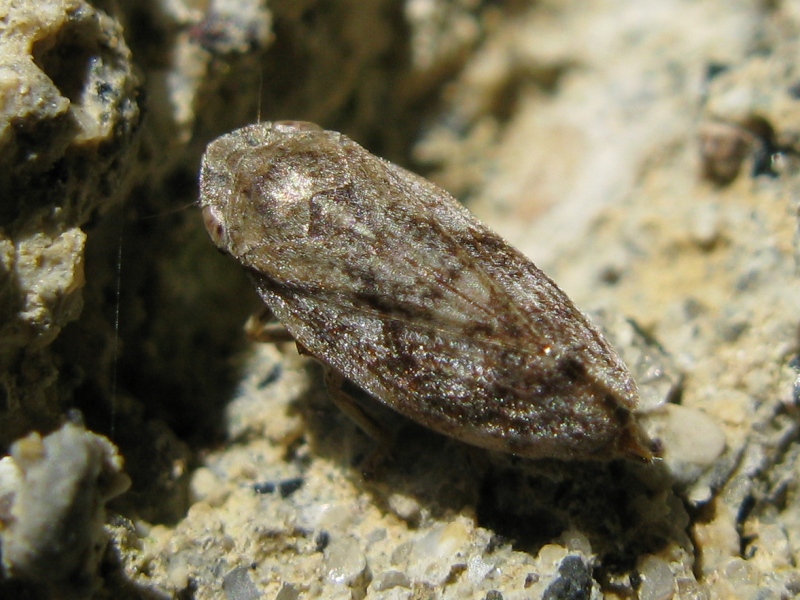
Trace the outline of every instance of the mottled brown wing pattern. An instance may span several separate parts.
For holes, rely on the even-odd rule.
[[[569,354],[564,358],[545,361],[518,346],[502,346],[483,336],[465,343],[462,332],[443,329],[428,323],[388,317],[384,313],[366,309],[361,313],[349,305],[342,307],[335,299],[303,294],[297,289],[290,291],[258,276],[255,282],[262,296],[305,348],[377,398],[422,424],[472,444],[532,456],[582,456],[603,455],[619,434],[619,422],[607,418],[608,405],[582,401],[589,395],[611,394],[586,378],[578,359]],[[609,424],[602,432],[598,423]]]
[[[376,157],[340,134],[262,123],[224,137],[210,145],[204,161],[201,198],[212,238],[250,270],[262,298],[307,351],[388,405],[427,426],[470,443],[534,457],[589,458],[647,454],[631,416],[637,397],[633,382],[616,354],[556,285],[523,256],[481,224],[452,197],[425,180]]]

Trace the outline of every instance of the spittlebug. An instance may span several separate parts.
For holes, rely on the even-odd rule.
[[[323,363],[335,379],[347,379],[388,406],[427,427],[473,445],[534,458],[550,457],[570,459],[652,458],[651,450],[633,415],[638,399],[637,388],[623,362],[591,323],[545,273],[476,218],[452,196],[425,179],[373,155],[342,134],[300,122],[265,122],[241,128],[210,143],[203,158],[200,180],[200,206],[213,243],[245,266],[265,304],[303,350]]]

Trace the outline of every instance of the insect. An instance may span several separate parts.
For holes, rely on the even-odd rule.
[[[556,285],[528,259],[484,225],[448,193],[423,178],[375,156],[345,136],[305,122],[263,122],[242,128],[210,142],[202,161],[199,202],[207,229],[215,244],[245,266],[265,304],[302,350],[325,365],[333,398],[373,436],[381,432],[337,386],[345,379],[414,421],[469,444],[533,458],[585,459],[652,458],[651,446],[633,418],[639,393],[625,365],[599,332]]]

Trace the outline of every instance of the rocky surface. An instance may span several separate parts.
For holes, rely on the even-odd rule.
[[[339,2],[242,0],[96,3],[43,0],[0,5],[0,444],[5,449],[31,431],[53,432],[70,408],[82,410],[87,427],[117,444],[133,487],[113,503],[103,535],[85,518],[80,538],[110,542],[100,562],[59,559],[96,585],[95,598],[576,598],[790,598],[800,593],[799,394],[797,236],[800,79],[796,63],[800,10],[791,2],[636,1],[479,3],[472,1]],[[318,367],[287,346],[248,345],[240,327],[258,302],[236,265],[215,253],[195,209],[199,157],[208,140],[258,118],[308,120],[343,131],[374,152],[425,174],[451,191],[549,273],[576,302],[603,323],[643,388],[643,423],[663,444],[663,459],[651,465],[531,462],[478,451],[432,434],[389,413],[381,415],[402,441],[371,479],[358,469],[374,444],[328,402]],[[47,596],[47,577],[8,566],[17,514],[9,508],[20,478],[0,490],[0,536],[4,541],[0,595]],[[63,468],[78,478],[79,467],[64,456]]]
[[[41,583],[48,594],[78,598],[88,597],[102,583],[96,574],[108,540],[104,528],[106,518],[105,504],[128,489],[131,480],[122,472],[122,460],[115,448],[106,438],[86,431],[81,424],[69,422],[45,438],[34,432],[12,444],[10,455],[0,460],[0,522],[3,526],[0,535],[4,571],[10,578]]]
[[[85,279],[86,225],[95,213],[125,196],[128,175],[131,171],[140,112],[137,100],[138,81],[119,21],[83,1],[4,3],[0,8],[0,186],[0,360],[0,444],[4,445],[33,428],[53,428],[66,406],[58,381],[58,359],[50,346],[65,326],[81,314]]]

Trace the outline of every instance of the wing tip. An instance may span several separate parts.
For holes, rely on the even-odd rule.
[[[660,455],[660,443],[656,440],[650,440],[636,423],[633,418],[628,425],[623,429],[620,435],[616,440],[614,446],[614,454],[619,457],[638,462],[650,463]]]

